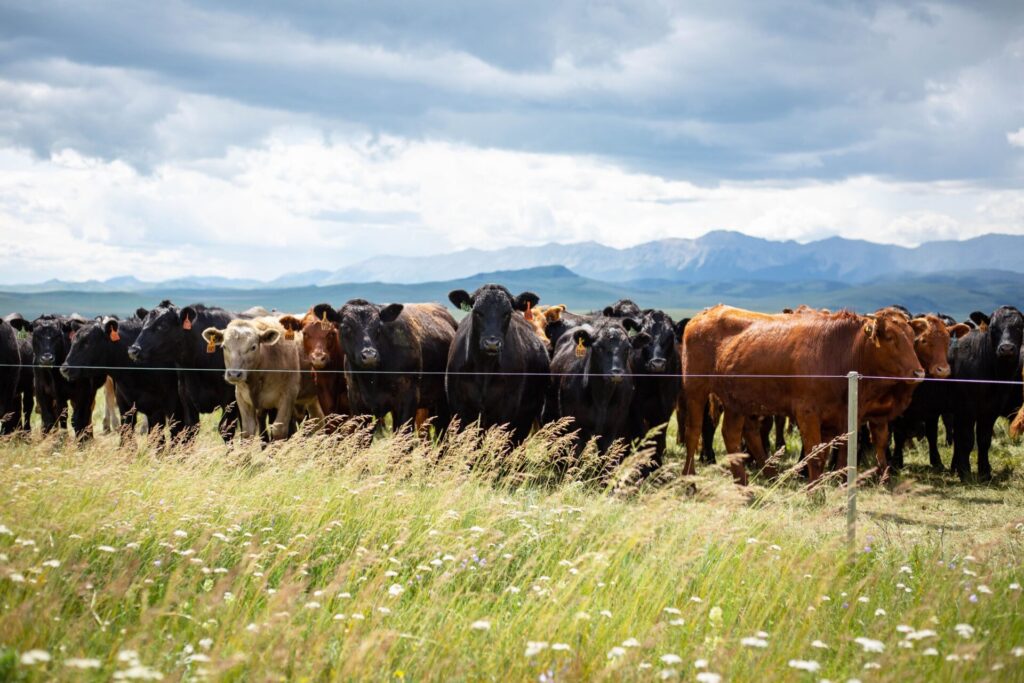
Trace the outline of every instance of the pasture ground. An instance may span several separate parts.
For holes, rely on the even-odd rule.
[[[929,474],[924,449],[910,449],[908,472],[890,489],[863,489],[857,552],[846,556],[844,492],[833,485],[810,497],[795,480],[739,493],[722,467],[702,467],[695,492],[676,478],[678,456],[661,482],[638,489],[620,483],[625,470],[603,479],[593,456],[558,480],[548,463],[568,452],[566,437],[548,429],[505,458],[501,434],[466,433],[429,446],[403,434],[373,440],[364,428],[338,438],[314,436],[261,447],[221,444],[209,422],[194,445],[157,452],[145,444],[120,449],[115,436],[103,435],[80,447],[54,438],[6,439],[0,448],[0,680],[214,679],[219,680],[662,680],[781,680],[944,681],[1024,679],[1023,546],[1024,534],[1024,449],[1000,434],[992,458],[998,482],[985,486],[962,486],[950,476]]]

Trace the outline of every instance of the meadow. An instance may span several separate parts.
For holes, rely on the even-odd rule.
[[[964,487],[954,477],[929,473],[925,448],[911,447],[906,471],[891,486],[862,489],[857,548],[849,554],[845,541],[845,491],[833,484],[810,496],[795,477],[738,490],[722,466],[703,467],[696,479],[680,479],[678,451],[657,479],[637,486],[630,473],[644,452],[632,454],[610,475],[595,452],[571,462],[569,438],[558,425],[542,431],[510,454],[502,432],[452,434],[432,445],[404,432],[375,439],[368,425],[352,422],[341,436],[312,435],[270,445],[221,443],[208,422],[195,443],[157,450],[144,441],[120,448],[115,435],[100,435],[82,446],[58,437],[5,438],[0,449],[0,680],[466,680],[527,681],[593,680],[994,681],[1024,680],[1024,569],[1024,447],[1008,440],[1003,423],[992,454],[996,483]]]

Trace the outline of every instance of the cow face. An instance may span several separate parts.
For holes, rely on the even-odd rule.
[[[347,359],[358,370],[373,370],[378,368],[382,361],[382,341],[388,332],[386,328],[396,321],[404,308],[402,304],[392,304],[382,307],[361,299],[348,301],[338,312],[340,337],[342,348]]]
[[[620,299],[613,304],[604,308],[602,314],[607,317],[641,319],[642,313],[638,305],[631,300],[627,299]]]
[[[513,312],[517,310],[525,313],[528,309],[536,306],[540,298],[532,292],[524,292],[514,298],[504,286],[489,284],[483,286],[471,295],[464,290],[453,290],[449,295],[450,300],[455,306],[470,312],[472,324],[471,344],[475,343],[480,351],[489,356],[499,356],[504,345],[504,340],[510,326]]]
[[[679,342],[684,325],[677,325],[662,311],[647,310],[643,312],[641,331],[649,337],[649,341],[638,349],[634,357],[634,369],[639,372],[658,374],[664,373],[671,366],[671,361],[677,353],[676,348]]]
[[[947,356],[951,337],[951,331],[941,319],[934,315],[919,316],[909,322],[914,333],[914,350],[917,357],[924,368],[928,377],[945,378],[951,374]],[[966,326],[954,328],[955,333],[960,333],[966,330]]]
[[[305,354],[314,368],[320,370],[325,368],[333,357],[340,357],[342,352],[338,327],[341,319],[337,311],[327,304],[318,304],[300,321],[291,316],[286,316],[280,319],[281,324],[287,329],[301,331],[303,348]]]
[[[240,384],[247,381],[249,372],[259,368],[261,357],[260,346],[277,344],[283,336],[281,330],[273,327],[258,327],[250,324],[232,324],[223,330],[212,327],[205,329],[202,334],[207,343],[223,347],[225,370],[224,377],[227,382],[233,384]]]
[[[925,371],[915,352],[914,345],[915,333],[909,322],[901,312],[883,310],[874,316],[869,317],[863,327],[863,333],[867,336],[866,353],[873,371],[885,377],[907,378],[919,381],[925,377]]]
[[[1024,336],[1024,317],[1019,310],[1011,306],[1003,306],[996,310],[989,319],[988,330],[993,348],[998,359],[1006,361],[1012,360],[1016,362],[1020,352],[1022,340]]]
[[[642,332],[630,338],[626,330],[640,327],[633,319],[622,319],[622,324],[614,323],[600,323],[593,327],[582,327],[574,331],[572,339],[575,346],[586,349],[586,373],[591,376],[596,375],[604,377],[615,384],[621,383],[630,370],[630,356],[633,350],[641,348],[651,341],[649,336]]]
[[[36,365],[49,367],[62,364],[65,360],[72,336],[85,321],[79,318],[66,318],[50,315],[43,315],[32,322],[32,345]]]
[[[102,322],[92,322],[80,327],[71,343],[70,348],[61,368],[61,373],[68,381],[74,381],[84,376],[100,373],[105,373],[105,370],[95,371],[86,369],[95,366],[103,367],[113,364],[112,355],[116,342],[112,338],[112,332],[115,338],[119,323],[113,319],[107,319]]]
[[[133,362],[158,362],[173,363],[181,356],[187,342],[186,333],[196,318],[196,311],[190,307],[180,309],[169,301],[165,300],[146,314],[142,328],[135,342],[128,350],[129,356]]]

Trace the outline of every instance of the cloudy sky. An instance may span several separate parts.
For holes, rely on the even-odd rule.
[[[192,273],[268,278],[310,268],[336,269],[369,256],[430,254],[464,248],[594,240],[619,247],[668,236],[694,237],[716,228],[804,241],[835,235],[911,245],[930,239],[961,239],[989,232],[1024,233],[1024,4],[1018,0],[962,3],[688,2],[519,0],[492,2],[239,1],[72,2],[0,0],[0,282],[133,275],[150,280]]]

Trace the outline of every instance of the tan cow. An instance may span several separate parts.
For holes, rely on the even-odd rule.
[[[204,330],[203,337],[209,344],[223,347],[225,366],[224,379],[234,386],[241,419],[243,436],[250,437],[259,435],[260,414],[271,409],[276,409],[275,421],[270,427],[271,438],[276,439],[287,438],[290,420],[295,417],[300,419],[306,413],[315,418],[323,418],[308,361],[303,361],[301,333],[296,333],[292,339],[285,339],[286,331],[276,318],[264,317],[250,320],[232,320],[224,330],[211,327]]]

